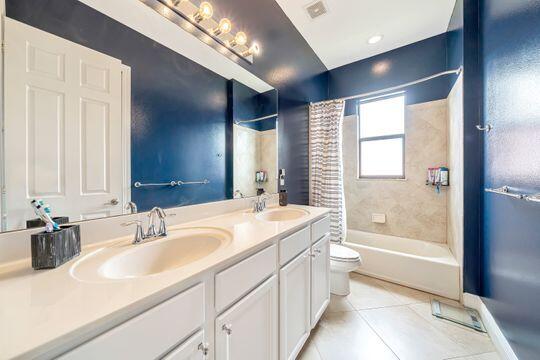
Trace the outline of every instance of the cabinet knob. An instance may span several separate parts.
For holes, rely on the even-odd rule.
[[[232,325],[230,324],[225,324],[222,326],[222,330],[228,335],[231,335],[232,333]]]

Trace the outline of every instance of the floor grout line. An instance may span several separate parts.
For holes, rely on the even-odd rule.
[[[491,354],[495,353],[496,355],[500,357],[497,351],[491,351],[489,352],[484,352],[478,353],[462,356],[453,357],[442,359],[445,360],[457,360],[465,358],[474,356],[478,356],[487,354]]]
[[[384,339],[376,330],[370,323],[360,312],[361,311],[357,311],[358,315],[360,316],[363,321],[365,321],[368,326],[374,333],[383,343],[395,356],[398,360],[400,360],[400,358],[396,352],[394,350]]]
[[[358,309],[359,308],[354,308],[355,310],[353,311],[365,311],[381,309],[388,308],[404,307],[408,307],[409,305],[422,304],[420,303],[415,303],[413,304],[402,304],[390,305],[374,307]]]

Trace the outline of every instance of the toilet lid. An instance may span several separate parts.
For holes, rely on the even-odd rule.
[[[359,253],[347,247],[341,245],[335,244],[331,244],[330,247],[330,258],[335,259],[341,261],[357,261],[361,258],[360,257]]]

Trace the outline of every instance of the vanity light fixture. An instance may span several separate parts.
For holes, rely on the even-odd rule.
[[[189,32],[221,53],[234,60],[240,58],[252,64],[254,56],[260,54],[261,48],[259,44],[255,42],[248,43],[248,37],[245,32],[239,31],[235,34],[231,33],[233,26],[232,22],[227,18],[222,18],[218,22],[212,18],[214,11],[212,4],[207,1],[202,1],[198,6],[191,0],[138,0],[149,6],[172,22]]]
[[[367,40],[368,44],[373,45],[379,42],[383,39],[383,35],[375,35],[371,37]]]

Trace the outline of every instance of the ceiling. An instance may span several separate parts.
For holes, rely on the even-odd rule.
[[[322,0],[329,12],[312,20],[305,9],[307,5],[313,4],[316,0],[276,0],[285,13],[303,36],[327,68],[331,69],[363,59],[446,32],[447,28],[456,0]],[[383,39],[375,45],[368,44],[368,39],[375,35],[383,35]]]

